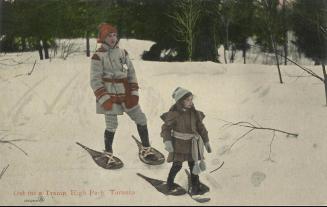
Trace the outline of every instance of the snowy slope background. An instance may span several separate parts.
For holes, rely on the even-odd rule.
[[[213,152],[206,155],[207,166],[208,170],[200,175],[200,180],[211,187],[209,205],[294,204],[327,204],[327,129],[326,125],[327,115],[323,84],[313,77],[293,77],[307,75],[294,66],[281,66],[285,84],[279,84],[276,66],[259,64],[241,64],[242,58],[238,59],[235,64],[218,64],[210,62],[150,62],[139,59],[142,52],[149,49],[153,43],[148,41],[122,39],[119,46],[128,50],[136,69],[140,87],[140,104],[147,117],[151,144],[166,154],[160,133],[162,122],[159,117],[162,113],[166,112],[173,103],[171,93],[178,85],[187,88],[195,94],[195,107],[206,114],[204,122],[209,132],[209,136]],[[140,162],[137,155],[138,150],[130,134],[137,134],[136,125],[125,115],[119,117],[119,125],[114,142],[114,152],[125,164],[124,168],[114,171],[105,170],[97,166],[86,152],[75,144],[76,140],[96,150],[103,150],[104,115],[95,114],[95,99],[89,84],[90,59],[85,56],[82,51],[71,56],[66,60],[57,59],[39,61],[37,53],[9,54],[1,58],[6,60],[1,63],[17,65],[12,66],[0,65],[0,141],[23,139],[14,143],[23,149],[27,155],[9,143],[0,143],[0,170],[10,165],[0,179],[0,205],[7,205],[157,205],[199,205],[187,196],[176,197],[163,195],[135,174],[140,173],[153,178],[166,180],[171,164],[167,163],[160,166],[148,166]],[[228,153],[224,150],[248,130],[236,126],[229,128],[221,128],[225,124],[222,119],[234,122],[246,121],[299,134],[296,138],[277,133],[272,144],[273,132],[256,130],[237,142]],[[183,169],[177,176],[176,182],[186,187],[188,183]],[[321,67],[307,66],[321,75]],[[224,166],[216,172],[210,173],[224,161]],[[31,75],[26,75],[32,68],[34,61],[38,60]],[[42,192],[43,196],[35,195],[28,195],[28,192]],[[272,146],[271,158],[276,162],[266,161]],[[83,48],[84,40],[74,40]],[[24,64],[16,63],[23,60]],[[59,194],[66,191],[67,195]]]

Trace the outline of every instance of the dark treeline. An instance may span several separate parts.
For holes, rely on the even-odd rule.
[[[311,58],[318,64],[322,64],[326,60],[327,14],[326,0],[195,0],[13,0],[0,0],[0,52],[12,52],[38,50],[41,59],[49,57],[49,48],[56,47],[54,39],[85,38],[86,50],[86,55],[90,56],[89,39],[97,36],[97,26],[102,22],[110,22],[118,28],[120,38],[132,38],[155,41],[155,43],[149,50],[143,54],[143,59],[149,60],[172,61],[182,61],[189,60],[204,61],[208,60],[218,62],[217,48],[223,45],[225,51],[230,54],[225,56],[224,62],[233,62],[236,51],[241,51],[246,64],[247,51],[253,46],[259,47],[261,51],[268,52],[276,55],[276,62],[287,64],[288,48],[288,33],[292,31],[297,40],[292,43],[298,47],[300,52]],[[254,40],[254,46],[249,44],[249,37]],[[161,56],[164,50],[166,56]]]

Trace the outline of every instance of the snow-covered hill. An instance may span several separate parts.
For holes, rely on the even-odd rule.
[[[200,179],[211,187],[209,205],[294,204],[327,204],[327,144],[326,133],[327,109],[325,105],[324,88],[320,81],[312,77],[292,77],[305,74],[294,66],[281,66],[285,84],[279,84],[276,66],[248,64],[218,64],[210,62],[187,62],[175,63],[142,61],[139,57],[142,52],[151,46],[153,42],[134,40],[121,40],[120,47],[126,48],[133,60],[140,86],[140,105],[147,116],[152,145],[165,153],[160,133],[162,122],[159,117],[163,113],[173,104],[171,93],[178,85],[187,88],[195,94],[195,106],[206,114],[204,122],[208,130],[213,152],[206,155],[208,171],[202,174]],[[26,75],[32,68],[38,53],[25,53],[21,55],[9,54],[5,58],[13,58],[17,60],[26,60],[28,64],[20,64],[13,66],[0,65],[0,141],[24,139],[13,143],[22,148],[28,156],[9,143],[0,143],[0,170],[10,165],[0,180],[0,205],[127,205],[199,205],[187,196],[175,197],[162,195],[135,174],[139,172],[157,179],[166,180],[171,164],[166,163],[160,166],[148,166],[140,162],[137,155],[137,148],[130,134],[137,134],[136,125],[126,116],[119,117],[119,125],[114,142],[114,153],[125,162],[124,168],[116,171],[109,171],[98,167],[84,150],[74,143],[78,141],[94,149],[100,150],[104,149],[103,136],[105,125],[103,116],[95,114],[95,99],[89,84],[90,59],[81,54],[72,56],[65,60],[57,59],[38,61],[32,74]],[[239,127],[223,128],[225,124],[222,120],[235,122],[242,121],[299,134],[297,138],[276,133],[272,143],[273,133],[266,130],[255,130],[235,144],[228,153],[224,150],[249,129]],[[182,170],[177,176],[176,182],[186,187],[186,175]],[[38,195],[28,195],[28,192],[43,192],[41,202]],[[320,67],[307,66],[321,75]],[[210,173],[224,161],[224,166],[216,172]],[[275,162],[265,161],[270,156]]]

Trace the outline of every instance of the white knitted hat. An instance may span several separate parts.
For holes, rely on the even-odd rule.
[[[176,102],[180,100],[182,97],[188,93],[192,93],[190,91],[186,89],[181,87],[177,87],[174,91],[172,95],[172,98],[174,98]]]

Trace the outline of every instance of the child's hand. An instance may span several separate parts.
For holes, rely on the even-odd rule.
[[[173,151],[172,141],[166,141],[164,142],[165,146],[165,149],[169,152],[173,152],[174,150]]]
[[[207,143],[206,141],[205,146],[206,150],[209,154],[210,153],[212,152],[211,147],[208,141]]]

